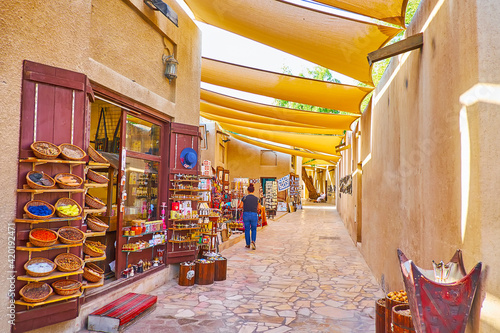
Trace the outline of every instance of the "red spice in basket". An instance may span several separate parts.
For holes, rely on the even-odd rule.
[[[31,233],[32,237],[42,241],[51,241],[56,239],[56,235],[53,233],[49,231],[45,230],[37,230]]]

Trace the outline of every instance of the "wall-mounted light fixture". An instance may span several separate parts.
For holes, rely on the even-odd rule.
[[[166,4],[163,1],[159,0],[144,0],[144,3],[151,9],[157,11],[159,11],[178,27],[178,15]]]
[[[178,62],[174,57],[174,56],[170,54],[168,55],[163,55],[163,63],[166,65],[164,75],[168,78],[169,82],[169,84],[172,80],[177,78],[177,67],[179,63]]]

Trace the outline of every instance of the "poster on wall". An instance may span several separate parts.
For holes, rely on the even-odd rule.
[[[290,177],[291,176],[287,175],[279,179],[278,180],[278,191],[283,191],[288,189],[289,187],[290,189]]]
[[[267,181],[266,184],[265,205],[265,206],[267,210],[276,210],[277,206],[277,199],[278,185],[277,181]]]
[[[287,210],[287,206],[286,202],[278,202],[277,205],[277,211],[280,212],[286,212]]]

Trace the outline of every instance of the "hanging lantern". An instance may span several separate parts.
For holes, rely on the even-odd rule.
[[[177,67],[179,63],[178,62],[174,57],[173,55],[167,55],[169,56],[164,55],[163,57],[163,61],[166,66],[165,69],[164,75],[168,78],[169,82],[169,84],[172,80],[177,78]]]

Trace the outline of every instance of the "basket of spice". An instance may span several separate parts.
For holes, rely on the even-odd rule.
[[[109,161],[96,150],[91,146],[89,146],[88,149],[88,154],[93,161],[100,163],[109,163]]]
[[[100,257],[104,255],[104,251],[102,249],[95,245],[90,242],[85,242],[83,248],[83,252],[88,255],[92,257]]]
[[[83,242],[85,238],[85,233],[79,229],[74,227],[69,226],[65,226],[58,229],[58,233],[59,239],[62,243],[67,244],[75,244]]]
[[[25,263],[24,268],[27,274],[34,277],[41,277],[49,275],[55,270],[56,264],[50,260],[45,258],[38,257],[31,259]]]
[[[49,219],[54,215],[55,211],[55,207],[47,202],[40,200],[31,200],[24,206],[24,210],[28,217],[32,219]]]
[[[63,189],[75,189],[80,187],[83,183],[83,179],[80,177],[76,175],[69,173],[58,173],[54,178],[58,186]]]
[[[64,218],[80,216],[82,212],[82,209],[80,205],[74,200],[70,198],[59,198],[55,205],[56,212],[59,217],[63,217]]]
[[[84,278],[90,282],[97,282],[101,280],[103,276],[104,272],[103,270],[96,265],[92,263],[86,263],[85,267],[84,268],[83,278]]]
[[[92,241],[86,240],[86,244],[88,244],[94,246],[98,248],[104,252],[105,252],[106,248],[106,245],[105,245],[98,241]]]
[[[24,286],[19,292],[20,295],[25,302],[33,303],[37,303],[45,301],[53,292],[53,290],[47,283],[39,282],[31,282]]]
[[[47,247],[55,244],[57,240],[58,236],[56,232],[50,229],[40,228],[35,228],[37,229],[32,229],[29,233],[29,239],[31,244],[35,246],[42,247]]]
[[[56,159],[61,152],[61,151],[58,146],[52,143],[44,141],[36,141],[31,144],[31,148],[35,156],[40,159]]]
[[[78,146],[66,143],[64,143],[58,146],[61,151],[61,154],[65,159],[70,160],[79,160],[83,159],[86,155],[85,151],[83,150],[79,147]]]
[[[87,215],[87,225],[92,231],[99,232],[106,231],[109,227],[107,224],[98,218],[92,215]]]
[[[103,201],[98,198],[94,197],[87,193],[85,196],[85,203],[90,207],[96,209],[101,209],[105,207],[106,205]]]
[[[69,253],[60,253],[54,260],[54,262],[57,267],[58,270],[64,272],[71,272],[76,271],[82,268],[83,264],[83,262],[81,258],[73,254]]]
[[[82,284],[79,281],[70,279],[61,279],[63,280],[59,280],[52,283],[52,288],[54,289],[55,293],[59,295],[66,296],[72,295],[78,292],[79,291]]]
[[[55,184],[55,180],[46,174],[42,172],[35,171],[31,171],[27,173],[26,178],[27,183],[30,188],[37,189],[48,189],[52,188]]]
[[[87,173],[87,178],[97,183],[103,184],[108,182],[109,180],[108,178],[90,169],[89,169]]]

